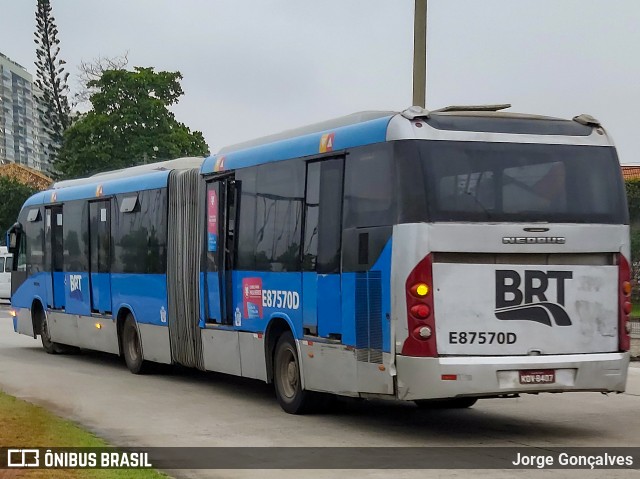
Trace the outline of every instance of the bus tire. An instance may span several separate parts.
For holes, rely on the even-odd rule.
[[[295,342],[292,333],[288,331],[281,335],[276,345],[273,362],[274,366],[273,374],[276,396],[280,405],[284,411],[290,414],[304,414],[314,410],[318,402],[318,395],[310,391],[305,391],[302,387],[300,372],[300,365]]]
[[[478,398],[472,397],[462,397],[458,398],[445,399],[423,400],[418,400],[414,401],[418,408],[423,409],[462,409],[471,407],[477,402]]]
[[[132,315],[129,313],[125,320],[122,331],[122,349],[126,364],[129,370],[134,374],[143,374],[147,372],[148,368],[148,362],[144,361],[140,337],[138,331],[135,321]]]
[[[51,354],[63,354],[69,351],[66,346],[52,341],[47,319],[45,313],[40,308],[36,313],[36,318],[37,324],[40,324],[42,346],[46,353]]]

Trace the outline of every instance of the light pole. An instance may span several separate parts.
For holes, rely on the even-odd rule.
[[[426,108],[426,61],[427,49],[427,0],[415,0],[414,31],[414,53],[413,76],[413,105]]]

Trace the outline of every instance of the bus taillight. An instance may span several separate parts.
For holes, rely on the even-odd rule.
[[[630,266],[624,255],[618,254],[619,278],[619,325],[618,329],[619,333],[619,349],[622,351],[628,351],[630,348],[630,334],[631,324],[629,321],[629,314],[631,311],[631,289]]]
[[[408,277],[405,285],[407,308],[407,318],[409,335],[403,345],[402,354],[410,356],[433,357],[437,356],[437,351],[435,333],[434,305],[433,294],[432,255],[430,254],[423,259],[414,269]]]

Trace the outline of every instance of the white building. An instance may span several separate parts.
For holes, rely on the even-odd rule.
[[[48,137],[44,129],[36,100],[36,93],[32,75],[23,67],[0,53],[0,164],[13,162],[49,173],[51,169],[47,149]]]

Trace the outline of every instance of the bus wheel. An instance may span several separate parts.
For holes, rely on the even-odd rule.
[[[316,395],[312,392],[303,390],[301,383],[299,361],[295,342],[291,333],[286,331],[279,339],[275,349],[274,362],[274,379],[276,395],[280,405],[285,412],[292,414],[303,414],[311,411],[316,403]]]
[[[40,325],[41,323],[41,341],[44,349],[46,353],[51,354],[62,354],[66,352],[64,345],[59,344],[52,341],[47,319],[45,314],[42,310],[38,310],[36,318]]]
[[[147,363],[143,358],[141,342],[134,318],[130,313],[125,320],[122,332],[122,348],[126,364],[129,370],[134,374],[144,374],[147,369]]]
[[[460,398],[425,400],[418,400],[414,401],[418,408],[423,409],[462,409],[471,407],[477,402],[478,398],[470,397],[462,397]]]

